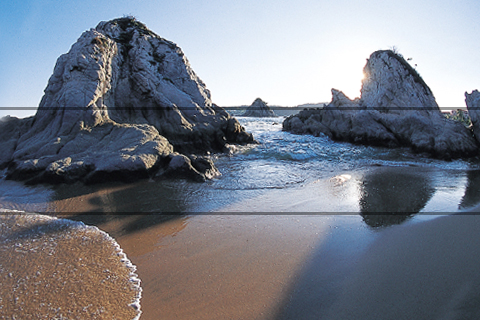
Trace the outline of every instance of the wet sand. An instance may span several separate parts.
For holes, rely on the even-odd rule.
[[[366,249],[380,234],[390,232],[391,228],[381,227],[403,221],[408,224],[433,217],[419,215],[389,222],[387,218],[372,222],[373,218],[352,213],[376,207],[396,205],[396,211],[422,208],[434,211],[450,212],[459,208],[460,203],[478,203],[478,194],[472,191],[478,184],[468,183],[464,172],[440,172],[417,168],[373,168],[368,171],[353,171],[312,181],[299,187],[261,191],[244,191],[249,197],[229,197],[243,191],[215,190],[211,192],[201,184],[193,193],[188,184],[160,183],[144,181],[131,185],[120,184],[56,188],[54,199],[49,201],[50,214],[80,220],[99,227],[115,238],[134,265],[142,282],[142,319],[321,319],[342,295],[343,284],[354,272],[353,267]],[[157,208],[152,214],[131,214],[141,203],[145,212]],[[185,215],[166,215],[158,212],[158,208],[165,208],[166,212],[186,212]],[[213,211],[208,214],[187,214],[206,209]],[[130,214],[101,213],[96,211],[130,212]],[[266,211],[282,214],[245,214]],[[415,201],[402,201],[417,195]],[[37,205],[44,205],[39,199]]]
[[[478,270],[480,262],[479,232],[480,226],[479,206],[470,214],[444,216],[414,225],[397,226],[389,232],[384,232],[361,256],[353,271],[341,286],[339,296],[324,319],[420,319],[480,319],[480,276]]]
[[[359,217],[323,216],[257,215],[205,215],[199,216],[178,217],[160,224],[154,225],[141,231],[118,235],[117,240],[132,261],[138,268],[138,274],[142,281],[142,319],[276,319],[281,315],[304,268],[313,252],[324,245],[331,247],[332,235],[357,229],[354,233],[364,235],[372,233],[365,227],[358,226]],[[113,233],[118,229],[119,220],[102,224],[102,228]],[[351,246],[357,248],[368,243],[359,237],[357,244]],[[332,241],[338,245],[338,241]]]
[[[96,228],[69,221],[54,219],[46,216],[26,214],[22,215],[3,212],[0,216],[0,277],[1,281],[0,296],[0,314],[2,318],[19,319],[137,319],[140,313],[138,301],[141,293],[138,280],[135,280],[134,269],[113,239]]]

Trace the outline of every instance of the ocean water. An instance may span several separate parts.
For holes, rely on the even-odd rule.
[[[283,118],[239,118],[240,123],[253,133],[260,144],[255,146],[239,147],[233,156],[219,157],[216,162],[223,174],[221,178],[206,185],[206,189],[232,191],[242,200],[234,210],[241,211],[243,206],[244,211],[332,213],[379,213],[383,212],[412,213],[427,213],[454,212],[472,207],[480,202],[480,197],[476,191],[480,188],[478,163],[464,160],[446,161],[438,160],[415,154],[406,148],[394,149],[371,147],[333,141],[325,136],[295,135],[281,130]],[[272,194],[270,207],[264,205],[256,207],[245,205],[245,199],[251,199],[268,193]],[[297,206],[281,202],[286,198],[292,198],[289,194],[295,194]],[[341,197],[334,197],[340,193]],[[325,194],[324,198],[319,193]]]
[[[296,135],[281,130],[284,117],[262,118],[238,117],[239,122],[260,141],[258,145],[232,146],[232,155],[218,154],[212,156],[222,175],[218,178],[204,183],[197,183],[181,180],[142,181],[132,184],[110,183],[88,186],[79,184],[56,186],[26,186],[19,182],[0,180],[0,208],[41,212],[169,213],[248,212],[276,213],[281,212],[338,213],[370,213],[374,212],[427,213],[454,212],[472,207],[480,202],[480,168],[478,163],[466,160],[442,161],[411,153],[408,149],[390,149],[335,142],[324,136]]]

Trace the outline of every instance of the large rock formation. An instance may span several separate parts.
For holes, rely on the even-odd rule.
[[[266,102],[259,98],[257,98],[247,109],[243,115],[243,116],[250,117],[276,117],[275,113],[268,106]]]
[[[362,84],[361,97],[352,101],[340,91],[332,89],[333,98],[331,103],[324,108],[304,110],[299,113],[286,119],[283,124],[284,130],[299,134],[327,135],[333,139],[371,145],[394,147],[406,146],[417,152],[421,152],[437,158],[448,159],[475,155],[478,151],[478,146],[471,133],[462,124],[445,118],[441,112],[430,89],[415,70],[399,55],[390,50],[376,51],[370,56],[364,69],[365,77]]]
[[[128,180],[162,174],[178,173],[201,180],[216,174],[212,161],[191,155],[195,153],[202,154],[212,151],[226,151],[229,143],[245,143],[254,142],[252,135],[245,132],[243,127],[223,109],[213,104],[206,86],[193,71],[182,51],[177,45],[160,37],[132,18],[121,18],[106,22],[102,22],[94,29],[84,32],[68,53],[59,58],[34,118],[23,120],[5,117],[0,123],[0,143],[3,152],[0,158],[0,168],[8,166],[7,177],[15,179],[29,179],[33,182],[42,181],[75,181],[79,179],[92,182],[114,179]]]
[[[465,99],[469,116],[471,120],[472,124],[472,128],[475,137],[478,143],[480,143],[480,93],[478,90],[474,90],[471,94],[465,93]]]

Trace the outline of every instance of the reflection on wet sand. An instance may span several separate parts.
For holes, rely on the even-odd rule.
[[[432,196],[435,190],[431,183],[428,173],[408,168],[380,168],[373,171],[367,172],[364,177],[361,188],[360,208],[362,213],[391,213],[395,212],[407,214],[408,213],[418,213],[426,204]]]
[[[473,207],[479,203],[480,203],[480,170],[468,170],[467,173],[467,183],[465,193],[459,205],[459,209],[465,209]]]
[[[401,223],[410,218],[424,208],[435,192],[427,172],[423,172],[419,170],[410,168],[380,168],[366,173],[365,173],[361,186],[361,195],[359,201],[361,214],[366,224],[374,228],[387,226]]]
[[[456,208],[460,202],[466,180],[463,173],[450,175],[416,168],[375,167],[364,170],[350,171],[310,181],[300,186],[251,192],[217,189],[211,187],[215,184],[190,184],[183,181],[140,182],[128,185],[119,183],[90,186],[72,185],[51,187],[39,198],[28,191],[19,206],[26,205],[30,194],[38,204],[48,204],[51,214],[82,221],[99,227],[114,237],[137,267],[144,291],[142,301],[143,319],[220,319],[231,318],[266,319],[289,319],[321,314],[331,305],[340,285],[357,256],[376,234],[390,229],[373,229],[365,227],[391,225],[392,221],[379,220],[379,216],[365,213],[386,208],[389,212],[405,210],[412,214],[422,210],[428,202],[446,194]],[[471,175],[464,202],[468,203],[477,201],[474,194],[476,177]],[[361,211],[363,216],[319,215],[325,211],[333,214],[339,212],[352,213]],[[189,212],[222,210],[219,215],[187,214]],[[273,214],[255,216],[249,215],[245,211],[269,212]],[[318,214],[313,216],[287,215],[294,211]],[[238,215],[225,215],[226,211],[238,212]],[[274,215],[278,211],[284,215]]]
[[[144,180],[132,184],[116,183],[108,183],[96,185],[86,185],[79,183],[68,187],[62,186],[53,186],[55,192],[52,201],[55,205],[55,212],[96,212],[135,213],[176,213],[189,211],[188,193],[185,189],[190,185],[184,181],[152,181]]]
[[[400,224],[406,221],[414,216],[413,214],[392,213],[387,215],[381,214],[362,214],[363,220],[366,224],[372,228],[379,228],[391,226]]]
[[[39,212],[52,211],[52,204],[49,202],[55,192],[49,188],[45,188],[41,186],[27,186],[20,182],[1,179],[0,182],[0,209],[24,211],[29,212]]]

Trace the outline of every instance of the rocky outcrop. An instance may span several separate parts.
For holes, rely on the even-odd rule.
[[[31,128],[34,118],[32,117],[21,119],[15,117],[7,116],[0,119],[0,144],[1,148],[0,157],[0,169],[4,169],[7,165],[12,159],[18,143],[19,138]]]
[[[328,135],[331,139],[378,146],[395,147],[407,146],[416,152],[424,153],[437,158],[448,159],[473,156],[478,152],[478,147],[469,130],[460,123],[444,118],[430,89],[415,70],[400,56],[389,50],[375,52],[370,56],[364,69],[365,78],[362,83],[361,98],[351,100],[340,91],[332,89],[333,100],[325,108],[304,110],[299,113],[286,119],[283,124],[284,130],[299,134]]]
[[[14,179],[29,179],[33,182],[44,181],[54,182],[83,180],[93,182],[115,179],[127,180],[173,172],[203,180],[216,172],[212,162],[191,155],[211,152],[226,151],[229,143],[245,143],[254,142],[252,135],[245,132],[244,128],[224,110],[212,103],[208,89],[192,69],[181,49],[175,44],[156,35],[141,23],[131,18],[121,18],[106,22],[102,22],[94,29],[84,32],[68,53],[59,58],[34,118],[26,121],[11,118],[2,120],[0,124],[2,151],[6,145],[8,150],[0,159],[0,166],[8,166],[7,177]],[[21,129],[16,124],[19,120],[22,124]]]
[[[480,93],[478,90],[474,90],[471,94],[465,93],[465,99],[469,116],[471,120],[472,124],[472,128],[475,137],[478,143],[480,143]]]
[[[243,115],[243,116],[250,117],[276,117],[274,111],[269,108],[266,102],[259,98],[257,98],[247,109]]]

